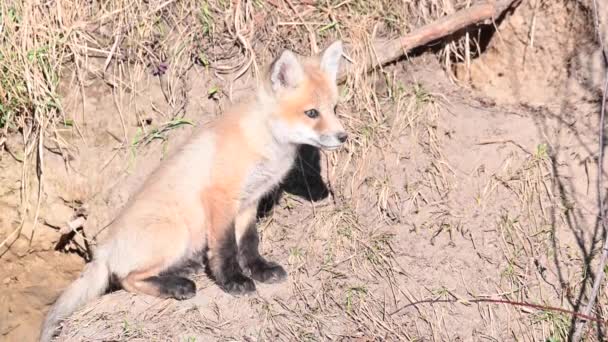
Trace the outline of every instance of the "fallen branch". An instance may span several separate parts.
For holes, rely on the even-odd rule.
[[[78,216],[77,218],[71,221],[67,222],[65,226],[60,228],[59,232],[61,233],[59,234],[65,235],[69,234],[71,232],[76,232],[77,230],[78,229],[83,227],[86,221],[86,218],[82,216]]]
[[[608,93],[608,68],[605,75],[605,80],[600,111],[600,123],[598,131],[599,148],[598,165],[598,175],[597,186],[599,226],[604,233],[608,227],[605,215],[606,215],[604,204],[603,189],[603,176],[604,168],[603,164],[604,156],[604,136],[605,124],[606,104]],[[604,276],[604,271],[608,262],[608,237],[606,237],[603,244],[600,260],[596,273],[596,278],[593,285],[591,294],[587,304],[582,311],[583,315],[589,316],[595,305]],[[598,37],[599,45],[602,51],[602,57],[605,63],[608,63],[608,52],[604,43],[604,37],[600,26],[598,4],[596,0],[593,1],[594,9],[594,24]],[[573,342],[578,342],[583,336],[587,322],[586,320],[581,322],[577,322],[572,339]]]
[[[470,303],[482,303],[505,304],[513,306],[525,307],[545,311],[549,311],[558,312],[571,315],[575,317],[581,318],[587,321],[592,321],[604,325],[608,325],[608,321],[588,315],[561,308],[535,304],[501,299],[481,298],[475,298],[471,299],[436,299],[422,300],[415,302],[409,303],[388,314],[391,316],[398,313],[407,308],[412,306],[416,306],[420,304],[452,303],[460,303],[466,305]]]
[[[488,20],[494,20],[502,15],[506,10],[519,3],[522,0],[488,0],[487,2],[475,4],[468,8],[464,9],[424,26],[413,32],[398,38],[382,42],[374,43],[373,49],[377,58],[371,58],[364,62],[365,68],[366,72],[395,61],[413,49],[427,44],[455,33],[469,26]],[[355,70],[356,64],[345,64],[338,77],[339,82],[343,82],[348,74]]]

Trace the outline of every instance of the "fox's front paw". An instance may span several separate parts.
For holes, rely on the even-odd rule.
[[[257,260],[253,264],[249,266],[251,276],[254,280],[259,281],[265,283],[279,283],[285,280],[287,276],[287,274],[283,267],[273,262],[269,262],[262,260]]]
[[[221,287],[227,292],[234,295],[241,295],[250,293],[255,292],[256,288],[253,280],[240,273],[236,273],[222,284],[221,283]]]

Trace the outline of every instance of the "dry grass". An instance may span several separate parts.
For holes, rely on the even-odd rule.
[[[498,238],[494,249],[476,247],[474,239],[486,233],[476,226],[485,223],[458,204],[461,185],[442,148],[448,136],[441,128],[441,114],[449,104],[443,95],[415,82],[405,83],[403,72],[391,66],[370,74],[353,73],[342,87],[342,102],[339,111],[353,137],[344,152],[324,155],[323,176],[331,183],[334,197],[320,203],[307,203],[290,195],[282,199],[274,213],[259,224],[266,239],[263,248],[279,243],[290,272],[288,295],[259,297],[238,301],[256,313],[258,327],[245,333],[251,337],[272,340],[382,339],[386,340],[453,339],[460,315],[479,325],[479,336],[520,334],[523,339],[561,341],[569,334],[570,318],[547,311],[523,312],[509,307],[467,304],[465,297],[495,297],[572,308],[565,298],[581,289],[576,271],[568,280],[551,278],[543,268],[561,248],[551,239],[567,220],[565,202],[556,189],[553,161],[544,143],[527,153],[515,147],[501,169],[480,188],[474,200],[480,213],[504,200],[490,228]],[[262,65],[284,47],[303,54],[315,53],[337,37],[349,43],[348,58],[354,61],[372,55],[370,41],[396,36],[467,5],[467,0],[371,1],[278,1],[183,0],[179,1],[90,1],[85,4],[62,0],[42,4],[8,0],[0,4],[0,129],[0,142],[10,135],[22,135],[23,186],[36,165],[40,189],[44,183],[44,147],[48,142],[67,147],[55,130],[68,127],[80,134],[87,117],[74,117],[63,111],[62,98],[69,90],[82,92],[94,80],[103,80],[115,97],[123,131],[118,138],[125,148],[141,148],[155,138],[164,138],[171,128],[184,123],[189,71],[208,70],[222,87],[211,85],[200,93],[232,100],[233,90],[244,78],[260,76]],[[221,306],[211,313],[164,302],[147,311],[132,314],[126,306],[113,313],[86,310],[73,318],[72,323],[83,326],[97,320],[122,329],[102,330],[105,338],[125,340],[202,336],[218,338],[242,338],[238,319],[246,319]],[[140,83],[151,75],[158,75],[168,107],[160,113],[166,124],[132,137],[125,126],[128,119],[118,103],[143,91]],[[479,279],[491,278],[486,287],[463,280],[462,272],[473,266],[446,259],[445,280],[426,267],[447,248],[461,248],[470,240],[479,258],[474,263],[493,263],[487,269],[500,268],[497,277],[480,274]],[[469,63],[477,50],[472,34],[440,46],[439,54],[447,71],[456,60]],[[436,255],[415,260],[410,259],[406,237],[425,240]],[[34,215],[36,211],[28,197],[31,190],[23,188],[24,215]],[[450,300],[442,305],[411,304],[423,301]],[[578,259],[573,267],[586,271]],[[306,223],[295,232],[294,222]],[[180,337],[166,334],[181,330]],[[205,280],[201,280],[204,288],[212,286]],[[512,318],[512,326],[502,329]],[[6,146],[14,152],[18,146]]]
[[[102,78],[112,86],[123,87],[133,90],[134,82],[146,72],[153,72],[168,67],[174,77],[167,82],[168,102],[176,106],[177,81],[194,63],[211,68],[219,73],[238,77],[251,68],[257,72],[261,59],[266,59],[284,48],[290,48],[303,54],[315,53],[329,41],[339,37],[351,44],[351,58],[356,59],[358,53],[371,53],[368,42],[373,39],[392,37],[463,7],[466,2],[428,0],[417,4],[401,4],[390,1],[329,1],[315,4],[311,2],[295,3],[288,1],[115,1],[107,3],[93,2],[76,6],[69,1],[59,1],[52,4],[25,4],[19,1],[7,1],[2,4],[2,81],[0,126],[6,130],[30,127],[48,128],[62,115],[61,95],[58,90],[60,78],[75,77],[76,85],[81,84],[93,75]],[[454,46],[450,45],[450,51],[458,51]]]
[[[32,205],[27,183],[43,193],[44,146],[69,147],[58,134],[57,129],[73,128],[77,134],[83,134],[80,128],[86,121],[86,117],[74,118],[64,111],[62,99],[68,89],[77,89],[84,95],[84,87],[94,79],[101,79],[112,88],[123,131],[120,137],[127,146],[132,139],[128,135],[124,116],[118,103],[138,92],[138,82],[150,74],[161,74],[163,91],[171,110],[162,114],[168,123],[182,116],[187,103],[185,79],[187,71],[195,64],[210,69],[219,77],[227,77],[229,85],[225,91],[231,99],[232,81],[251,71],[254,76],[260,74],[259,65],[285,47],[303,54],[315,53],[330,40],[341,38],[351,44],[350,57],[356,61],[361,54],[374,54],[368,43],[374,39],[394,36],[462,7],[466,2],[428,0],[417,4],[402,4],[389,1],[338,1],[293,3],[289,1],[183,1],[132,1],[92,2],[76,5],[69,0],[50,3],[25,3],[18,1],[5,1],[1,7],[0,78],[2,82],[0,89],[0,140],[2,147],[23,162],[22,190],[23,216],[37,215],[39,205]],[[363,110],[368,115],[357,119],[373,127],[383,119],[373,92],[355,92],[347,98],[352,100],[357,110]],[[367,75],[352,75],[345,89],[356,89],[370,84]],[[22,135],[23,146],[10,146],[6,140],[9,133]],[[219,91],[210,87],[209,92]]]

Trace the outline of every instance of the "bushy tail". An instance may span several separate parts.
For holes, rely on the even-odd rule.
[[[94,260],[85,267],[80,277],[71,284],[61,295],[56,301],[48,313],[42,327],[40,338],[40,342],[50,342],[60,322],[75,311],[81,306],[91,300],[102,295],[109,286],[110,273],[105,260]]]

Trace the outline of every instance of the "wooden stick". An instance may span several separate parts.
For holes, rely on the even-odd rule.
[[[603,178],[604,168],[603,164],[604,156],[604,137],[606,106],[608,95],[608,70],[606,70],[604,87],[600,111],[600,120],[598,136],[599,144],[599,153],[597,166],[598,170],[597,190],[599,213],[598,212],[599,221],[598,225],[601,227],[601,231],[605,232],[608,227],[605,210],[603,193],[604,189]],[[608,236],[604,241],[599,263],[591,293],[587,304],[581,312],[585,315],[589,316],[595,305],[604,276],[604,271],[608,262]],[[608,55],[604,40],[607,38],[601,33],[608,31],[603,31],[601,26],[608,25],[608,23],[600,23],[600,17],[601,9],[598,8],[598,2],[593,0],[594,25],[598,36],[599,46],[602,51],[602,57],[605,63],[608,63]],[[576,342],[580,341],[583,336],[587,321],[581,321],[575,323],[575,328],[571,341]],[[580,291],[585,291],[584,287]]]
[[[380,66],[385,65],[394,61],[413,49],[447,36],[474,24],[488,20],[493,20],[502,15],[506,10],[519,3],[522,0],[489,0],[483,3],[479,3],[433,22],[424,26],[413,32],[395,39],[389,40],[385,42],[378,42],[374,43],[374,48],[377,58],[372,58],[365,61],[365,72],[370,71]],[[346,80],[346,75],[355,70],[356,64],[346,64],[337,77],[340,83]]]

